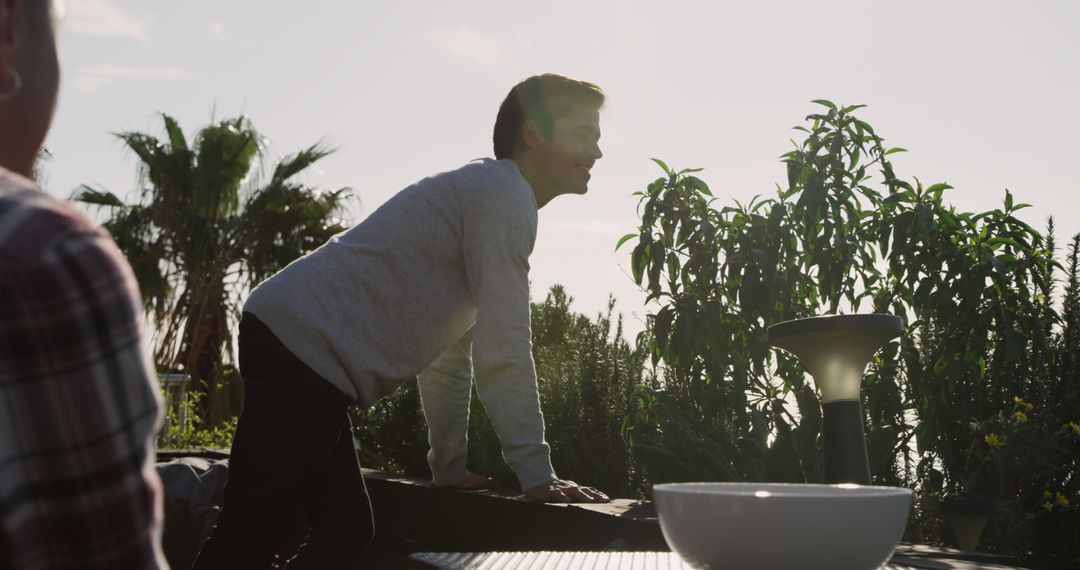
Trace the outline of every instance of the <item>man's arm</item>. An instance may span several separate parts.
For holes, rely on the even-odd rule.
[[[428,423],[430,448],[428,458],[435,486],[471,490],[495,488],[499,485],[494,478],[475,474],[467,471],[469,412],[472,382],[471,330],[448,349],[418,377],[422,406]],[[532,500],[547,502],[571,502],[607,500],[607,496],[592,488],[579,486],[571,481],[554,480],[527,489],[525,494]]]
[[[75,234],[59,241],[36,258],[6,265],[0,273],[0,403],[4,412],[0,417],[0,503],[4,504],[3,538],[8,548],[0,563],[2,567],[167,568],[161,549],[162,488],[154,468],[153,440],[160,413],[160,395],[140,329],[141,309],[134,280],[124,258],[104,235]]]
[[[550,449],[544,438],[544,425],[539,403],[535,369],[531,353],[528,262],[535,237],[536,212],[530,197],[524,195],[519,188],[501,186],[490,181],[480,180],[463,207],[463,250],[467,280],[477,308],[476,322],[472,330],[472,353],[475,382],[478,394],[499,437],[504,459],[516,473],[524,490],[556,479],[550,460]]]
[[[422,406],[428,425],[430,451],[427,456],[433,477],[433,484],[438,487],[467,485],[476,477],[467,470],[467,452],[469,417],[472,381],[471,332],[466,332],[461,339],[445,350],[418,378]]]
[[[534,245],[537,219],[535,202],[530,191],[507,176],[505,185],[481,180],[463,210],[463,245],[467,279],[477,307],[476,322],[472,330],[474,375],[478,393],[499,437],[504,458],[517,475],[522,488],[530,499],[543,501],[603,501],[607,499],[602,493],[556,478],[550,459],[550,449],[544,437],[544,423],[539,400],[536,371],[532,360],[529,285],[529,257]]]

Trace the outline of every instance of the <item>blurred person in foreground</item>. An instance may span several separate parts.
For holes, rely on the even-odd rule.
[[[592,166],[601,155],[599,113],[605,95],[596,85],[551,74],[530,77],[513,88],[499,108],[494,131],[494,159],[481,159],[424,179],[398,193],[365,220],[289,266],[254,289],[244,307],[239,333],[240,369],[245,388],[244,407],[233,444],[222,515],[195,568],[267,568],[300,505],[311,527],[305,544],[286,568],[356,568],[374,532],[371,507],[355,452],[347,407],[355,402],[368,407],[417,375],[429,431],[429,460],[435,486],[476,489],[494,486],[493,479],[466,470],[470,389],[474,382],[499,437],[503,453],[528,499],[553,502],[603,502],[609,499],[598,490],[558,479],[551,464],[531,350],[528,260],[536,238],[538,209],[560,194],[586,194]]]
[[[137,569],[167,568],[160,546],[162,491],[153,463],[153,438],[160,412],[160,396],[140,328],[141,303],[130,267],[106,233],[71,207],[44,194],[28,179],[53,116],[59,80],[53,7],[49,0],[0,0],[0,569],[80,568]]]

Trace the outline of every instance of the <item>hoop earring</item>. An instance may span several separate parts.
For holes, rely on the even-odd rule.
[[[11,88],[4,92],[0,92],[0,102],[4,102],[9,101],[17,95],[21,89],[22,85],[22,81],[20,76],[15,69],[9,69],[8,73],[11,78]]]

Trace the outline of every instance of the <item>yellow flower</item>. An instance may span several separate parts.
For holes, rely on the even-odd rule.
[[[1017,406],[1022,407],[1028,411],[1032,411],[1034,407],[1033,404],[1027,402],[1018,396],[1014,396],[1013,399],[1014,402]]]
[[[1079,438],[1080,436],[1080,424],[1076,424],[1078,423],[1071,421],[1066,424]]]
[[[1043,494],[1043,498],[1051,498],[1055,495],[1048,490],[1045,490]]]
[[[984,437],[984,442],[991,447],[998,448],[1005,446],[1005,438],[1000,436],[995,433],[991,433]]]
[[[1016,411],[1012,416],[1014,420],[1020,423],[1028,422],[1028,417],[1024,412],[1020,411]]]
[[[1053,510],[1054,504],[1048,501],[1043,503],[1043,508],[1048,512],[1052,511]]]
[[[1057,492],[1055,500],[1055,504],[1065,508],[1069,507],[1069,501],[1066,496],[1059,492]]]

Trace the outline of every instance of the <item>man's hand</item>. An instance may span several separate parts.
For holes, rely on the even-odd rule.
[[[539,502],[564,503],[578,502],[585,503],[605,503],[610,501],[608,496],[594,488],[579,485],[574,482],[556,479],[531,488],[524,491],[525,496],[531,500]]]

